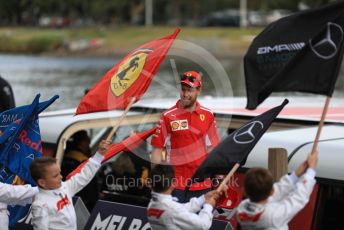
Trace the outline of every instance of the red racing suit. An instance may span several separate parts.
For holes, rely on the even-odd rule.
[[[151,144],[157,148],[166,148],[167,152],[167,161],[174,167],[176,182],[176,189],[184,190],[185,186],[187,185],[188,181],[193,175],[196,170],[206,157],[208,152],[206,148],[214,147],[219,143],[220,139],[218,134],[214,117],[211,111],[196,102],[195,110],[192,112],[187,111],[181,107],[179,100],[176,105],[167,110],[162,113],[156,132],[152,138]],[[209,179],[201,183],[194,183],[190,188],[191,191],[207,189],[211,187],[210,181]]]

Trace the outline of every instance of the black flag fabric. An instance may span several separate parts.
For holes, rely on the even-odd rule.
[[[263,135],[280,112],[288,102],[286,98],[283,103],[280,105],[271,109],[256,117],[246,123],[238,129],[229,135],[209,153],[207,157],[198,168],[190,181],[190,185],[195,182],[200,182],[207,178],[213,178],[214,175],[221,174],[227,174],[236,163],[243,165],[245,164],[247,156],[261,137]]]
[[[247,95],[247,109],[254,109],[268,97],[273,92],[279,92],[294,91],[318,94],[323,95],[332,96],[342,60],[343,54],[344,1],[339,1],[319,8],[302,11],[281,19],[267,26],[253,41],[244,58],[244,64]]]

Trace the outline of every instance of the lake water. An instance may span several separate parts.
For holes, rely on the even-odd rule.
[[[0,55],[0,72],[1,76],[10,82],[15,94],[16,105],[30,104],[37,92],[41,94],[41,100],[47,99],[57,94],[61,97],[47,110],[53,110],[76,107],[83,96],[86,89],[90,88],[115,64],[119,61],[119,59],[111,58],[89,57],[85,58],[79,57],[61,57],[18,55]],[[201,70],[204,75],[204,87],[202,95],[217,96],[246,96],[245,88],[242,57],[235,57],[218,60],[212,60],[209,63],[209,57],[204,60],[192,60],[172,54],[165,59],[144,97],[145,98],[178,97],[177,80],[176,74],[190,69]],[[333,97],[344,97],[344,74],[342,67]]]

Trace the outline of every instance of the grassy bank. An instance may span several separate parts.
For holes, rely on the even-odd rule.
[[[37,28],[0,28],[0,52],[5,53],[31,53],[36,54],[40,53],[61,54],[67,54],[74,53],[79,54],[112,55],[115,53],[125,53],[152,39],[164,36],[173,32],[176,27],[154,27],[150,28],[140,27],[111,27],[75,28],[57,29]],[[240,29],[238,28],[196,28],[184,27],[178,37],[180,39],[190,41],[207,49],[211,52],[221,55],[242,53],[245,52],[253,37],[261,31],[261,28]],[[90,41],[94,38],[102,41],[102,45],[98,48],[88,48],[72,51],[67,47],[71,42],[86,41]]]

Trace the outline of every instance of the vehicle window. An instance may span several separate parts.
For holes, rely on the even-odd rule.
[[[129,136],[131,131],[133,130],[137,132],[142,132],[148,130],[152,128],[157,124],[153,123],[146,123],[144,124],[139,124],[122,126],[118,129],[114,137],[113,142],[114,143],[120,142],[121,141],[125,138]]]
[[[53,157],[56,150],[56,144],[48,143],[42,143],[42,151],[44,156],[49,157]]]
[[[219,135],[221,138],[222,139],[227,136],[227,127],[218,127],[217,126]]]
[[[318,219],[318,223],[316,223],[317,229],[336,229],[342,224],[342,220],[344,211],[344,185],[322,185],[321,187],[320,212],[320,218]]]
[[[147,205],[150,198],[150,190],[146,184],[150,169],[150,153],[151,151],[150,138],[146,139],[139,147],[131,151],[124,151],[118,154],[103,164],[98,174],[98,182],[100,190],[99,193],[99,198],[106,200],[119,202],[136,205]],[[129,136],[131,131],[142,132],[150,129],[155,126],[155,123],[149,123],[147,124],[133,125],[121,126],[117,131],[113,139],[113,143],[117,143]]]
[[[139,205],[148,204],[150,196],[150,191],[145,183],[148,177],[150,168],[150,156],[151,148],[149,139],[145,141],[136,149],[130,152],[122,152],[116,155],[103,164],[94,179],[81,191],[77,195],[81,197],[88,210],[92,210],[96,202],[99,198],[111,201],[124,202]],[[107,138],[108,134],[112,129],[112,127],[106,127],[104,128],[99,128],[80,130],[71,135],[64,149],[65,153],[61,166],[62,174],[64,178],[79,165],[86,160],[97,151],[100,140]],[[147,123],[145,124],[140,124],[124,125],[119,127],[116,133],[113,137],[113,143],[119,143],[125,138],[129,136],[131,131],[142,132],[150,129],[156,125],[155,123]]]

